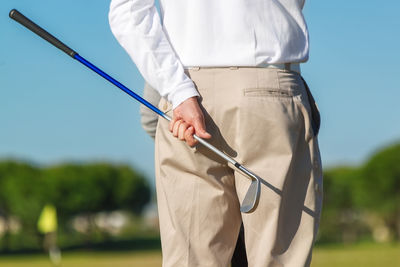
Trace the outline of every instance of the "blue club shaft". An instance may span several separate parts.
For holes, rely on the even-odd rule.
[[[77,53],[72,57],[98,74],[113,84],[132,97],[144,105],[148,108],[155,112],[159,115],[168,120],[170,120],[170,118],[163,112],[143,98],[122,84],[100,69],[78,54]]]

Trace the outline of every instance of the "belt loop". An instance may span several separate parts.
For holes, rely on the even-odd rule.
[[[285,63],[285,69],[289,71],[291,70],[291,64],[289,63]]]

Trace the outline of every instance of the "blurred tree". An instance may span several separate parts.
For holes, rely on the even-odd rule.
[[[22,229],[24,229],[24,232],[32,237],[36,237],[36,221],[43,206],[44,200],[43,196],[40,193],[40,185],[39,181],[40,177],[40,169],[37,168],[29,164],[15,161],[5,161],[0,163],[0,215],[4,217],[6,226],[5,236],[4,237],[3,244],[5,251],[11,247],[9,236],[10,238],[10,216],[14,216],[17,217]],[[37,242],[39,245],[39,238],[33,238],[33,242]]]
[[[324,242],[351,242],[356,241],[359,237],[367,232],[366,225],[363,223],[361,215],[353,198],[358,192],[357,188],[361,178],[359,168],[353,167],[337,167],[324,171],[324,189],[323,208],[321,220],[319,241]]]
[[[64,217],[68,217],[82,213],[93,213],[101,211],[110,211],[120,209],[125,209],[139,215],[145,206],[150,200],[150,188],[144,177],[133,171],[130,167],[121,165],[117,166],[105,163],[95,163],[93,164],[65,164],[49,168],[44,170],[44,174],[46,181],[49,198],[59,211],[60,216]]]
[[[116,206],[132,211],[134,214],[139,215],[141,214],[145,205],[149,203],[151,198],[151,191],[146,179],[143,176],[136,173],[128,166],[121,165],[116,167],[118,175],[115,177],[112,195],[113,200]]]
[[[362,171],[361,195],[355,200],[366,209],[382,217],[386,225],[397,240],[400,240],[400,143],[386,148],[373,155],[370,159],[364,166]]]

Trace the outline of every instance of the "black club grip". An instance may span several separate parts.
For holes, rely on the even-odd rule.
[[[15,9],[12,9],[9,14],[10,17],[30,30],[35,33],[61,50],[66,53],[70,56],[74,58],[74,57],[77,53],[73,50],[67,46],[55,37],[42,28]]]

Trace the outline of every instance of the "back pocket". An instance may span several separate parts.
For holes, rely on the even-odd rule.
[[[290,98],[294,97],[292,92],[288,90],[284,90],[277,88],[266,88],[260,87],[262,88],[248,88],[244,89],[244,96],[249,97],[259,97],[264,98],[262,97],[277,98]]]

